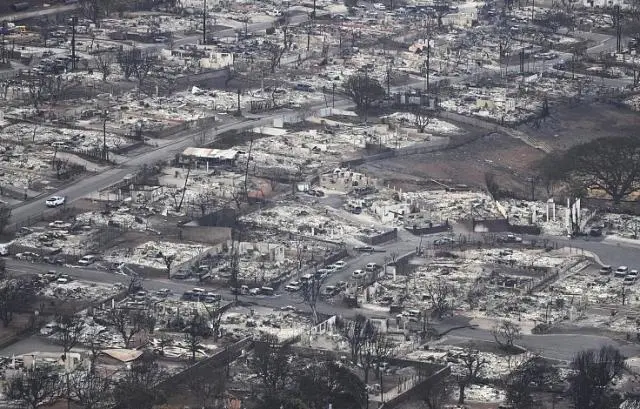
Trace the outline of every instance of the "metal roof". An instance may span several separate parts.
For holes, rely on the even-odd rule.
[[[182,156],[188,156],[206,159],[229,160],[237,159],[236,158],[239,153],[237,150],[231,149],[210,149],[202,148],[188,147],[183,151]]]

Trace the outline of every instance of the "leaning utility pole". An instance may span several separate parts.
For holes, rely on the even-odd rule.
[[[203,35],[202,44],[205,45],[207,44],[207,36],[206,38],[207,32],[207,5],[206,0],[202,0],[204,1],[203,6]]]
[[[72,16],[72,39],[71,43],[72,51],[72,71],[76,71],[76,52],[75,41],[76,29],[77,21],[78,21],[76,16]]]

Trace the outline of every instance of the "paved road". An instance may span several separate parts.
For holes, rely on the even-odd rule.
[[[516,342],[528,350],[546,357],[566,361],[570,361],[577,351],[585,349],[597,349],[606,345],[611,345],[619,348],[624,355],[629,356],[636,356],[640,354],[640,345],[616,341],[606,337],[593,335],[579,334],[550,334],[548,335],[524,335],[524,337]],[[462,329],[452,331],[445,342],[455,345],[465,344],[471,340],[495,341],[490,331],[481,329]]]
[[[165,160],[189,146],[193,145],[193,137],[202,131],[195,130],[182,133],[174,142],[137,156],[133,157],[127,161],[99,174],[81,179],[69,186],[55,193],[67,197],[67,204],[96,191],[103,189],[121,180],[126,176],[134,174],[143,164],[151,164],[161,160]],[[37,200],[14,208],[12,212],[12,222],[22,222],[47,210],[43,200]],[[217,132],[218,133],[264,125],[272,122],[273,118],[283,114],[279,113],[256,120],[237,122],[219,126]]]
[[[30,19],[33,18],[37,18],[60,13],[69,13],[76,9],[81,5],[77,4],[70,4],[68,5],[61,5],[53,7],[42,8],[36,9],[32,9],[21,12],[7,14],[0,16],[0,20],[5,21],[10,21],[12,22]],[[18,1],[5,0],[11,3],[11,2],[15,3]]]

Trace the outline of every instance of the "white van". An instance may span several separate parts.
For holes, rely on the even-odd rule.
[[[78,259],[78,264],[82,266],[86,266],[91,264],[97,260],[97,257],[92,255],[84,255],[79,261]]]

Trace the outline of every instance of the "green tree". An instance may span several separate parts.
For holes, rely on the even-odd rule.
[[[568,168],[567,176],[581,181],[585,187],[593,187],[601,189],[609,195],[617,205],[627,195],[640,189],[640,138],[630,137],[608,137],[596,139],[587,143],[576,146],[568,150],[564,155]]]

